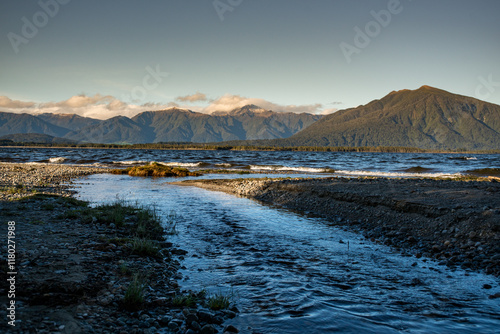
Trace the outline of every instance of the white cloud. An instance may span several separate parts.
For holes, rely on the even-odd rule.
[[[191,102],[207,101],[207,98],[205,94],[198,92],[196,93],[191,95],[181,96],[177,97],[176,100],[182,102],[188,102],[193,103]]]
[[[322,104],[299,105],[279,105],[260,98],[249,98],[236,95],[227,94],[215,100],[209,100],[206,95],[199,92],[195,94],[177,98],[176,100],[184,102],[210,101],[211,103],[207,106],[180,104],[174,102],[170,102],[166,104],[150,103],[146,103],[141,105],[126,103],[112,96],[96,94],[92,96],[88,96],[84,94],[73,96],[66,100],[57,102],[36,103],[29,101],[25,101],[13,100],[5,96],[0,96],[0,111],[19,113],[39,114],[44,113],[72,114],[99,119],[106,119],[120,115],[130,117],[132,117],[144,111],[160,110],[174,107],[186,109],[204,113],[212,113],[216,111],[223,112],[227,112],[251,104],[256,105],[262,108],[279,112],[309,113],[318,114],[327,114],[336,111],[336,108],[325,109]]]
[[[17,100],[13,100],[5,96],[0,96],[0,107],[7,108],[17,109],[22,108],[29,108],[35,105],[35,103],[33,102],[25,102]]]
[[[37,103],[33,102],[27,102],[12,100],[5,96],[0,96],[0,106],[2,110],[7,112],[37,114],[46,113],[69,114],[76,114],[81,116],[99,119],[106,119],[120,115],[130,117],[132,117],[143,111],[163,109],[174,106],[170,104],[165,105],[161,104],[149,103],[141,105],[128,104],[109,95],[105,96],[98,94],[91,96],[82,94],[73,96],[66,100],[58,102]]]
[[[208,113],[219,111],[227,112],[244,106],[253,104],[262,108],[279,112],[308,113],[318,114],[322,112],[323,104],[299,105],[279,105],[260,98],[250,98],[234,95],[227,94],[212,102],[212,103],[201,111]]]

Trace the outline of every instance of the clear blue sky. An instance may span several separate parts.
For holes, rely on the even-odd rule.
[[[127,103],[183,104],[178,98],[200,92],[207,98],[191,102],[193,106],[206,106],[225,94],[264,100],[280,105],[321,105],[320,109],[353,107],[381,97],[393,90],[415,89],[423,85],[430,85],[456,93],[481,98],[500,105],[500,0],[399,0],[368,0],[364,1],[330,0],[196,0],[144,1],[74,0],[59,5],[58,12],[46,14],[37,1],[5,0],[0,3],[0,94],[13,100],[43,102],[64,101],[77,94],[112,96]],[[347,61],[340,44],[356,47],[356,26],[365,32],[368,23],[370,43],[357,48]],[[148,76],[148,69],[169,72],[157,82]],[[377,23],[371,12],[389,12],[392,8],[391,18],[383,17],[383,24]],[[36,34],[23,28],[26,21],[40,25]],[[489,78],[495,83],[492,87],[477,88]],[[56,0],[40,0],[52,9]]]

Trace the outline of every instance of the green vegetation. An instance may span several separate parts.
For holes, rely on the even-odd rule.
[[[172,302],[173,306],[178,307],[194,307],[199,300],[200,297],[195,294],[195,293],[192,292],[184,294],[173,296]]]
[[[309,144],[290,144],[287,139],[283,139],[278,142],[274,140],[265,140],[226,142],[206,144],[200,143],[162,143],[140,144],[126,144],[122,145],[114,144],[98,144],[90,143],[69,145],[53,144],[21,143],[12,143],[8,145],[0,143],[0,146],[18,146],[48,148],[52,147],[65,148],[100,149],[142,149],[149,150],[153,149],[160,150],[223,150],[246,151],[290,151],[335,152],[354,152],[409,153],[463,153],[486,154],[500,154],[500,149],[470,149],[466,148],[448,149],[428,149],[406,146],[396,146],[392,145],[382,146],[349,146]],[[126,170],[124,169],[117,169],[120,171]],[[119,174],[128,174],[120,172]]]
[[[177,225],[178,215],[172,210],[166,217],[165,221],[164,222],[164,231],[166,235],[176,235],[177,231],[176,227]]]
[[[215,294],[208,297],[207,302],[208,307],[213,310],[220,310],[229,308],[233,299],[234,294],[232,292],[229,294],[224,294],[219,292]]]
[[[131,167],[124,169],[114,169],[109,172],[115,174],[127,174],[131,176],[138,176],[145,177],[149,176],[156,177],[178,177],[195,176],[199,176],[202,174],[195,172],[190,172],[187,168],[172,167],[159,164],[154,162],[148,165]]]
[[[142,279],[136,274],[129,285],[126,291],[123,301],[123,305],[125,309],[132,310],[138,310],[141,305],[144,301],[144,293],[145,285]]]
[[[132,244],[132,254],[140,255],[141,256],[158,257],[159,255],[159,249],[156,241],[151,240],[142,238],[137,238],[137,237],[133,239]]]
[[[424,86],[416,90],[404,90],[391,93],[379,100],[375,100],[365,105],[336,112],[326,116],[302,131],[288,138],[270,142],[283,146],[334,146],[365,147],[369,146],[392,147],[397,146],[414,147],[439,151],[446,150],[462,151],[491,150],[498,152],[500,145],[500,106],[485,102],[472,98],[454,94],[431,87]]]

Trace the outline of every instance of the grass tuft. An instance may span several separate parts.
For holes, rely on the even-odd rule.
[[[137,310],[141,306],[144,301],[144,296],[145,284],[137,273],[132,280],[125,293],[123,301],[124,307],[129,310]]]
[[[157,257],[159,254],[159,249],[156,242],[152,241],[152,240],[140,238],[135,238],[132,242],[132,253],[137,255],[144,256]]]
[[[215,310],[220,310],[229,308],[234,298],[234,293],[232,292],[228,293],[230,294],[225,294],[220,292],[212,295],[208,297],[207,301],[207,305],[210,309]]]
[[[198,301],[198,297],[193,293],[186,293],[188,294],[177,295],[173,297],[172,302],[173,306],[178,307],[194,307]]]

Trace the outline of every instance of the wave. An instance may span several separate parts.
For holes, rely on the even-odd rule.
[[[133,165],[142,164],[149,164],[149,161],[137,160],[131,160],[127,161],[113,161],[113,164]]]
[[[214,165],[217,167],[220,167],[229,168],[235,165],[231,164],[232,163],[218,163]]]
[[[461,157],[449,157],[450,160],[477,160],[477,158],[475,157],[459,156]]]
[[[68,159],[64,157],[55,157],[53,158],[49,158],[48,161],[50,163],[54,163],[59,164],[57,163],[62,163]]]
[[[298,172],[315,173],[333,173],[336,172],[332,169],[327,167],[323,168],[303,167],[291,167],[287,166],[271,165],[251,165],[250,164],[249,169],[254,170],[262,170],[283,171],[294,171]]]
[[[356,170],[336,170],[334,174],[338,174],[350,176],[367,176],[390,177],[453,177],[451,178],[463,176],[463,174],[457,173],[452,174],[448,173],[426,173],[418,172],[414,173],[408,172],[380,172]]]
[[[210,166],[211,164],[204,162],[189,163],[175,162],[169,162],[167,163],[163,162],[159,162],[157,163],[166,166],[185,167],[203,167]]]
[[[412,158],[408,159],[410,160],[429,160],[432,158],[428,157],[414,157]]]
[[[434,170],[435,169],[422,167],[420,166],[415,166],[417,167],[412,167],[405,169],[401,170],[401,172],[410,173],[417,173],[422,174],[420,173],[430,172]]]

